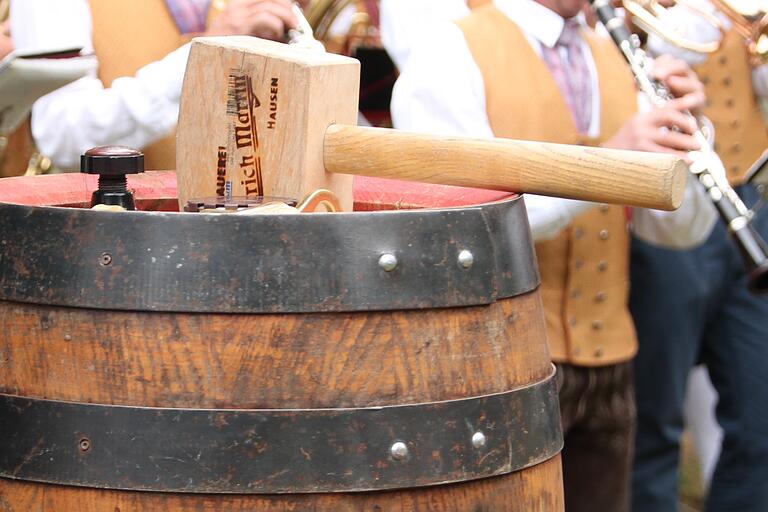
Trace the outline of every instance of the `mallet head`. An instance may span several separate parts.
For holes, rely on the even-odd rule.
[[[195,39],[192,44],[183,87],[178,128],[177,159],[180,206],[193,197],[228,196],[256,196],[260,195],[301,198],[320,187],[336,192],[345,211],[352,210],[352,176],[326,173],[323,164],[323,141],[327,127],[334,123],[355,125],[357,118],[360,68],[357,60],[251,37],[212,37]]]

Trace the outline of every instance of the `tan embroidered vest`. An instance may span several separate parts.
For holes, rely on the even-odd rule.
[[[537,244],[536,249],[542,281],[541,291],[545,310],[552,360],[580,365],[597,366],[629,360],[635,355],[637,344],[633,323],[627,308],[629,243],[625,210],[619,207],[603,206],[580,216],[557,239]],[[635,112],[637,99],[633,80],[625,63],[611,42],[584,32],[597,66],[601,99],[601,130],[604,135],[596,140],[589,140],[579,135],[564,98],[546,65],[532,47],[519,27],[491,4],[475,9],[471,15],[458,22],[484,78],[488,117],[495,136],[572,144],[597,144],[617,131]]]
[[[163,0],[89,0],[93,22],[93,44],[99,60],[99,70],[98,75],[105,87],[109,87],[116,78],[133,75],[142,67],[165,56],[190,40],[190,36],[181,34]],[[161,140],[144,148],[146,169],[175,169],[175,132]]]
[[[765,122],[753,89],[748,55],[743,39],[732,29],[724,37],[722,46],[718,51],[710,56],[706,62],[695,69],[705,87],[709,105],[705,110],[705,114],[713,122],[715,129],[715,148],[725,165],[729,181],[733,184],[741,183],[747,170],[768,147],[768,135]]]

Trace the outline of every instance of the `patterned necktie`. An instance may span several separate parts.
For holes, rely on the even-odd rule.
[[[179,29],[182,34],[199,33],[204,32],[206,27],[208,11],[211,0],[166,0],[167,6]]]
[[[567,103],[578,130],[582,134],[586,134],[589,130],[592,114],[592,90],[591,77],[583,49],[583,44],[579,35],[580,25],[576,19],[572,18],[565,21],[563,30],[553,49],[542,45],[542,55]]]

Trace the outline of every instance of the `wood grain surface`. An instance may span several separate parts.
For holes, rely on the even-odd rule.
[[[184,314],[101,311],[0,302],[0,369],[0,392],[24,396],[108,404],[158,407],[263,408],[361,407],[449,400],[506,391],[547,377],[551,369],[537,292],[485,306],[411,311],[357,313],[273,315]]]
[[[0,511],[5,512],[291,512],[556,512],[565,510],[560,482],[562,478],[560,455],[527,470],[502,476],[426,489],[349,494],[265,495],[190,495],[125,492],[43,485],[0,479]]]
[[[356,124],[359,84],[359,62],[354,59],[304,49],[251,37],[195,38],[190,53],[181,98],[177,142],[177,165],[180,205],[193,198],[231,195],[235,197],[265,195],[300,199],[319,188],[330,189],[338,195],[346,212],[352,210],[352,177],[347,175],[332,176],[325,173],[322,167],[323,139],[326,127],[332,123]]]
[[[523,192],[599,202],[669,210],[677,209],[682,201],[687,175],[687,165],[680,159],[670,155],[507,139],[470,139],[458,137],[439,137],[385,129],[335,125],[328,128],[325,139],[325,169],[330,172],[515,192]]]
[[[539,295],[537,291],[486,306],[427,310],[331,314],[260,315],[178,314],[88,310],[0,302],[0,389],[2,393],[31,397],[109,404],[164,407],[223,408],[358,407],[448,400],[506,391],[545,378],[551,370]],[[140,493],[65,487],[0,479],[0,511],[122,511],[147,510],[210,511],[472,511],[562,511],[561,465],[558,457],[518,473],[459,484],[374,493],[350,494],[245,496]]]

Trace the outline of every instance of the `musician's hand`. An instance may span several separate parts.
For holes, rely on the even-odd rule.
[[[620,130],[610,139],[603,144],[604,147],[642,151],[672,153],[688,161],[687,152],[700,149],[700,145],[692,135],[697,128],[694,120],[682,113],[688,103],[685,97],[669,101],[664,107],[654,108],[647,112],[637,114],[622,126]]]
[[[249,35],[278,41],[282,41],[288,29],[295,28],[297,24],[297,20],[292,10],[292,0],[231,0],[224,11],[213,20],[204,35]]]
[[[706,103],[706,97],[704,91],[704,86],[693,71],[685,61],[667,55],[663,55],[654,59],[653,64],[652,73],[653,77],[665,84],[672,94],[677,98],[686,98],[687,109],[695,113],[699,113]]]

